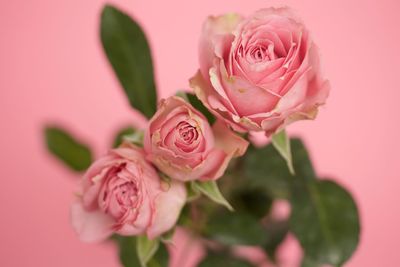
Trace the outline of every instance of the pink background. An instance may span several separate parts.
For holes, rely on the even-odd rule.
[[[116,253],[111,245],[85,245],[78,241],[69,224],[68,210],[77,178],[46,153],[42,139],[42,126],[49,121],[58,121],[94,147],[97,155],[103,153],[110,144],[113,133],[119,126],[129,123],[143,123],[131,110],[103,54],[98,37],[99,13],[105,1],[97,0],[0,0],[0,143],[1,152],[0,209],[0,266],[14,267],[19,266],[118,266]],[[254,10],[271,5],[291,5],[304,19],[321,49],[326,76],[331,80],[333,89],[327,105],[321,111],[317,122],[301,122],[290,128],[291,132],[303,136],[310,148],[317,169],[321,176],[334,177],[352,191],[359,204],[363,224],[361,245],[346,267],[400,266],[399,245],[400,232],[399,187],[400,113],[399,104],[400,21],[398,0],[341,0],[329,1],[301,0],[286,1],[226,0],[179,1],[175,0],[123,0],[114,2],[138,19],[146,30],[152,46],[160,95],[164,98],[179,88],[187,88],[187,80],[197,69],[197,42],[202,21],[207,15],[235,11],[248,14]]]

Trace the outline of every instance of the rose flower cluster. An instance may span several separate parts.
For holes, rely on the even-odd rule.
[[[174,227],[187,197],[185,182],[194,180],[203,181],[215,180],[222,177],[231,159],[243,155],[249,143],[239,133],[263,132],[269,137],[295,120],[312,119],[316,116],[318,107],[324,104],[329,92],[329,83],[321,76],[318,51],[303,23],[286,8],[270,8],[261,10],[246,18],[236,14],[230,14],[208,18],[204,24],[199,47],[200,69],[190,81],[190,85],[203,104],[218,120],[211,126],[203,114],[181,97],[175,96],[160,101],[158,110],[148,123],[142,147],[126,142],[93,163],[84,176],[82,181],[78,199],[72,208],[72,220],[75,229],[83,241],[96,241],[104,239],[115,233],[122,235],[146,235],[151,239],[161,235]]]

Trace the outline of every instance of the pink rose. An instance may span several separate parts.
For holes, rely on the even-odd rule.
[[[200,58],[200,70],[191,80],[191,86],[197,95],[210,111],[227,122],[237,131],[264,131],[268,136],[294,121],[302,119],[312,119],[316,116],[318,107],[324,103],[329,93],[329,83],[321,77],[318,52],[316,45],[312,42],[309,32],[298,18],[293,15],[288,8],[267,8],[259,11],[244,19],[238,15],[232,14],[216,17],[211,17],[204,23],[200,44],[199,54]]]
[[[83,241],[99,241],[108,237],[114,232],[123,235],[134,235],[147,234],[148,238],[153,238],[167,231],[173,227],[186,200],[186,189],[182,183],[175,181],[169,183],[160,179],[154,168],[146,161],[142,150],[125,142],[121,147],[112,150],[105,156],[94,162],[83,177],[82,188],[82,194],[78,201],[72,206],[72,224]]]
[[[222,176],[231,158],[237,156],[243,155],[247,148],[248,142],[232,132],[222,123],[216,122],[212,129],[203,114],[196,110],[189,104],[179,97],[171,97],[160,102],[159,109],[151,120],[145,136],[144,144],[145,150],[148,154],[147,158],[151,161],[163,172],[172,178],[183,181],[193,180],[197,179],[204,180],[211,180],[216,179]]]

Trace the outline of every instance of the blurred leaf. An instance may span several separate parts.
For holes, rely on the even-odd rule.
[[[243,168],[245,177],[248,179],[248,186],[255,188],[266,190],[273,198],[290,198],[291,184],[296,178],[304,176],[311,177],[315,177],[312,165],[309,158],[308,153],[301,140],[297,139],[291,139],[291,147],[293,158],[293,164],[296,171],[296,176],[294,177],[291,175],[286,165],[285,161],[271,144],[264,147],[258,148],[252,146],[248,149],[246,154],[243,158]]]
[[[191,218],[191,206],[187,204],[182,208],[182,210],[178,219],[177,225],[185,226],[186,227],[190,227],[190,226],[193,222]]]
[[[304,250],[307,257],[317,262],[332,264],[336,266],[342,264],[349,259],[356,248],[358,243],[360,230],[358,213],[356,204],[349,193],[343,188],[332,181],[326,180],[317,180],[306,178],[298,178],[293,185],[293,192],[291,200],[292,210],[290,221],[290,229],[295,234]]]
[[[290,140],[285,130],[281,130],[281,131],[277,133],[272,136],[271,141],[273,145],[275,148],[286,161],[288,167],[291,174],[294,175],[295,173],[293,166],[292,156],[291,151]]]
[[[113,143],[113,148],[115,148],[119,146],[123,141],[123,137],[127,135],[132,135],[135,131],[135,129],[131,127],[127,127],[118,131],[118,133],[117,133]]]
[[[45,128],[45,138],[48,150],[55,156],[72,169],[76,171],[83,171],[87,169],[90,165],[92,161],[92,155],[90,150],[87,145],[84,144],[75,139],[75,138],[64,130],[53,126],[49,126]]]
[[[153,73],[153,68],[150,50],[146,37],[140,26],[125,13],[110,5],[106,5],[103,9],[101,16],[101,32],[100,32],[102,44],[106,54],[130,102],[131,106],[143,113],[147,118],[151,118],[156,111],[157,101],[157,96],[155,83]]]
[[[288,198],[290,194],[290,174],[284,161],[272,145],[269,145],[261,148],[256,148],[252,146],[248,148],[247,152],[243,158],[244,162],[244,166],[243,167],[246,178],[248,178],[248,186],[255,188],[259,188],[265,190],[274,198]]]
[[[327,181],[318,181],[309,158],[307,151],[301,141],[293,138],[291,142],[294,168],[296,172],[295,177],[291,176],[283,161],[270,145],[260,149],[250,148],[244,159],[243,167],[245,176],[251,186],[264,189],[276,198],[289,198],[292,205],[292,213],[290,221],[290,228],[296,235],[305,251],[307,257],[317,262],[339,265],[346,261],[351,255],[357,246],[359,233],[359,225],[357,209],[351,195],[335,183]]]
[[[134,237],[129,237],[114,235],[113,238],[117,242],[119,250],[119,256],[121,264],[125,267],[139,267],[140,263],[136,252],[136,238]]]
[[[255,188],[248,188],[247,186],[242,186],[239,191],[238,189],[231,195],[230,202],[236,211],[244,212],[248,213],[253,216],[260,219],[266,215],[270,209],[272,204],[272,200],[268,194],[264,190]]]
[[[276,257],[275,258],[276,251],[279,246],[285,238],[288,232],[289,226],[289,225],[288,221],[279,221],[276,220],[272,221],[268,221],[266,225],[264,225],[264,231],[266,234],[266,241],[264,245],[263,243],[263,247],[267,254],[268,254],[269,258],[275,261]]]
[[[193,183],[192,181],[193,189],[194,189],[199,191],[215,202],[224,206],[229,210],[233,212],[233,208],[223,196],[219,189],[217,184],[216,181],[210,181],[204,182],[194,181]]]
[[[251,267],[255,266],[253,265],[249,262],[242,259],[239,259],[229,254],[220,252],[220,253],[213,252],[209,252],[203,260],[199,263],[198,267],[247,267]]]
[[[319,264],[316,262],[306,257],[303,257],[301,265],[301,267],[319,267],[322,265],[320,264]]]
[[[260,222],[255,218],[248,214],[239,212],[231,213],[225,210],[223,211],[218,211],[210,217],[207,226],[206,233],[209,238],[216,240],[226,245],[263,245],[266,241],[266,236],[262,233],[264,232]]]
[[[155,254],[148,263],[148,267],[168,267],[169,259],[169,254],[165,244],[161,243],[160,243],[157,251]]]
[[[301,140],[297,138],[292,138],[290,142],[291,142],[291,148],[293,160],[293,164],[294,168],[296,171],[296,177],[307,177],[314,178],[316,177],[313,166],[310,159],[307,149]]]
[[[161,238],[160,238],[163,243],[172,243],[172,240],[175,233],[176,228],[174,226],[173,228],[162,235]]]
[[[139,259],[140,265],[140,266],[145,267],[147,267],[147,264],[157,252],[160,243],[158,239],[155,239],[151,240],[146,237],[148,236],[143,235],[137,237],[137,245],[136,243],[137,249],[137,254]]]
[[[191,202],[197,199],[201,196],[201,194],[200,190],[198,190],[194,184],[195,183],[186,183],[187,194],[187,198],[186,200],[187,202]]]

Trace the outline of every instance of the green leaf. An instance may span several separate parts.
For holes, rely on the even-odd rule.
[[[236,211],[246,212],[255,217],[261,219],[267,214],[270,209],[272,204],[272,200],[270,196],[264,190],[257,188],[250,188],[246,186],[242,186],[239,190],[234,191],[230,198],[229,197],[230,202]]]
[[[320,264],[319,264],[316,262],[306,257],[303,257],[301,264],[301,267],[319,267],[322,265]]]
[[[169,259],[169,255],[165,244],[162,243],[161,242],[157,251],[150,261],[148,263],[148,267],[168,267]]]
[[[260,245],[265,244],[266,240],[266,235],[263,234],[264,231],[260,222],[255,218],[246,213],[237,212],[231,213],[227,211],[222,211],[220,210],[213,214],[210,218],[207,224],[206,235],[210,238],[220,242],[221,243],[227,245]]]
[[[47,146],[48,150],[55,156],[72,169],[76,171],[83,171],[87,169],[90,165],[92,161],[92,155],[90,150],[87,145],[77,140],[71,135],[64,130],[60,128],[53,126],[49,126],[45,128],[45,139]]]
[[[158,239],[155,239],[151,240],[147,238],[148,237],[143,235],[137,237],[137,254],[140,262],[140,266],[143,267],[147,267],[147,263],[150,261],[157,251],[160,243]]]
[[[119,250],[119,256],[121,264],[125,267],[136,267],[140,266],[139,260],[136,251],[136,238],[134,237],[129,237],[114,235],[113,238],[117,242]]]
[[[148,118],[152,117],[156,110],[157,100],[156,88],[153,73],[153,65],[149,46],[145,35],[140,26],[125,13],[110,5],[106,5],[103,9],[101,16],[101,30],[100,32],[102,44],[105,52],[126,94],[132,107],[136,108]]]
[[[217,253],[218,252],[209,252],[203,260],[199,263],[198,267],[222,267],[220,266],[229,267],[252,267],[255,265],[253,265],[249,262],[242,259],[239,259],[229,254],[221,252]]]
[[[163,243],[172,243],[172,240],[175,233],[175,227],[173,227],[173,228],[162,235],[161,238],[160,238]]]
[[[341,265],[348,260],[358,245],[360,229],[358,213],[356,205],[350,194],[342,187],[332,181],[326,180],[318,180],[303,178],[296,180],[293,186],[293,192],[291,200],[292,210],[290,221],[290,229],[295,234],[304,250],[307,257],[317,262],[331,264],[336,266]]]
[[[253,146],[249,147],[246,154],[243,158],[243,167],[245,177],[247,182],[247,186],[265,190],[274,198],[289,198],[291,193],[291,183],[298,177],[316,177],[306,149],[300,139],[291,139],[291,148],[293,156],[293,163],[296,170],[296,176],[294,177],[290,174],[285,161],[271,144],[261,148],[257,148]]]
[[[250,145],[243,159],[243,165],[244,175],[247,181],[249,188],[263,189],[274,198],[289,198],[290,194],[290,182],[291,176],[285,163],[285,162],[272,145],[269,145],[261,148],[257,148]]]
[[[197,199],[201,196],[201,192],[196,188],[193,182],[191,183],[186,183],[187,195],[186,202],[191,202]]]
[[[281,130],[281,131],[273,135],[271,139],[272,144],[282,157],[285,159],[290,172],[293,176],[295,173],[295,171],[293,167],[293,164],[291,151],[290,140],[285,130]]]
[[[131,127],[127,127],[120,130],[119,130],[114,139],[113,146],[113,148],[115,148],[119,146],[123,141],[124,136],[131,135],[135,133],[135,129]]]
[[[275,261],[276,257],[275,258],[276,251],[279,246],[285,238],[288,232],[289,226],[289,222],[287,221],[275,220],[273,221],[268,221],[264,226],[264,231],[266,235],[266,241],[264,245],[262,246],[268,255],[271,260]]]
[[[233,212],[233,208],[223,196],[218,187],[218,184],[214,181],[200,182],[196,181],[192,183],[194,189],[199,191],[215,202],[224,206],[229,210]]]
[[[186,204],[182,209],[180,215],[178,219],[177,225],[186,227],[190,227],[192,225],[193,221],[191,218],[191,205]]]

